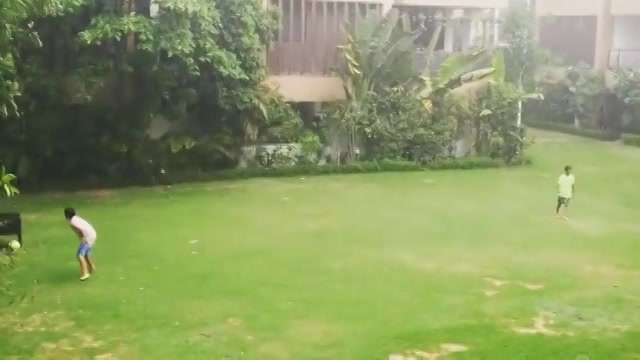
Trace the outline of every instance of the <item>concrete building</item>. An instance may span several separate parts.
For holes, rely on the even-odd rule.
[[[323,102],[345,99],[341,81],[334,73],[341,60],[337,46],[343,42],[342,26],[364,16],[369,12],[383,13],[394,7],[410,15],[412,21],[424,15],[431,19],[439,17],[444,28],[437,50],[442,53],[465,50],[479,45],[495,44],[499,42],[499,20],[510,0],[265,0],[265,6],[278,10],[280,17],[276,38],[268,53],[269,82],[291,102]],[[520,0],[528,2],[539,18],[539,39],[541,44],[571,63],[584,62],[609,75],[615,67],[640,67],[640,0]],[[430,35],[428,30],[422,42],[428,42]],[[420,59],[419,43],[415,58]]]
[[[540,43],[571,63],[576,63],[580,61],[590,64],[597,70],[608,73],[613,69],[619,67],[640,67],[640,0],[535,0],[534,7],[540,19]]]
[[[439,22],[444,28],[437,50],[443,53],[466,50],[478,46],[497,43],[499,39],[498,21],[501,10],[507,7],[508,0],[295,0],[265,0],[265,5],[277,10],[280,14],[278,31],[266,57],[270,75],[268,82],[276,88],[291,102],[315,103],[340,100],[345,98],[341,80],[336,76],[334,70],[341,64],[341,56],[337,47],[344,42],[343,25],[347,23],[353,23],[370,12],[384,13],[395,7],[409,15],[412,22],[421,21]],[[429,40],[432,32],[437,24],[424,24],[427,30],[422,41],[424,46]],[[418,42],[416,58],[420,59],[420,44]]]

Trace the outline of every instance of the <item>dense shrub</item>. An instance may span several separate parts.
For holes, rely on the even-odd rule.
[[[390,160],[351,162],[343,165],[335,164],[330,164],[323,166],[306,166],[271,168],[241,168],[208,173],[192,174],[168,174],[160,181],[164,184],[170,184],[195,181],[228,180],[253,178],[258,177],[282,177],[308,175],[349,174],[385,172],[410,172],[431,170],[482,169],[502,167],[506,165],[502,160],[480,157],[468,157],[466,158],[436,160],[422,164],[417,162],[401,160]],[[520,164],[527,164],[531,162],[529,158],[523,158]]]
[[[493,158],[500,158],[507,162],[516,160],[523,155],[526,144],[526,129],[518,126],[516,121],[518,114],[518,101],[522,98],[518,91],[511,83],[503,83],[488,84],[478,95],[478,101],[473,107],[477,115],[474,120],[474,124],[476,137],[474,146],[476,154]]]
[[[622,134],[621,138],[624,144],[627,145],[633,146],[640,147],[640,135],[632,134]]]
[[[636,134],[640,132],[640,71],[633,69],[617,69],[615,76],[615,81],[613,91],[618,101],[618,105],[621,112],[620,127],[623,132]]]
[[[350,162],[345,164],[307,165],[280,167],[252,167],[213,171],[192,171],[168,172],[154,177],[152,182],[130,182],[130,179],[111,180],[103,182],[84,183],[78,182],[50,183],[46,188],[32,188],[27,190],[36,191],[94,189],[109,187],[114,188],[132,186],[169,185],[181,183],[226,180],[234,180],[264,177],[281,177],[344,174],[373,173],[382,172],[410,172],[434,170],[464,170],[497,168],[511,166],[527,165],[531,163],[531,158],[523,157],[509,164],[500,159],[493,159],[486,157],[466,157],[463,158],[439,159],[424,163],[402,160],[393,160],[387,159],[376,161],[368,161]]]
[[[447,116],[438,116],[430,109],[425,107],[425,103],[416,97],[414,92],[401,87],[384,89],[379,93],[373,95],[374,108],[365,132],[365,140],[367,157],[373,159],[401,158],[405,160],[423,161],[432,159],[444,153],[453,140],[456,127],[456,120]]]
[[[578,128],[573,125],[539,121],[527,120],[526,123],[529,127],[555,131],[569,134],[579,136],[591,138],[603,141],[614,141],[620,139],[620,134],[610,131],[596,130],[592,129]]]

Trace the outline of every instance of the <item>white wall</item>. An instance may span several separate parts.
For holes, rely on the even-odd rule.
[[[613,48],[636,50],[640,50],[640,16],[616,16],[614,22],[614,27]]]

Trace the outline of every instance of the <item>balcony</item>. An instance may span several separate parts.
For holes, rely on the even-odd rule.
[[[622,68],[640,68],[640,49],[615,49],[610,51],[609,56],[609,66],[611,69]]]

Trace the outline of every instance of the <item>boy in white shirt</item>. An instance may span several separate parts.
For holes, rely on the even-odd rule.
[[[565,171],[558,179],[558,194],[556,212],[557,216],[565,220],[568,218],[563,215],[562,207],[567,208],[570,202],[574,195],[575,191],[575,178],[572,172],[572,166],[565,166]]]
[[[77,251],[77,255],[81,270],[80,280],[83,281],[87,280],[95,270],[95,266],[91,261],[89,257],[91,251],[97,239],[97,233],[93,226],[87,221],[76,215],[75,209],[71,208],[64,208],[64,214],[66,219],[74,232],[80,240],[80,244]]]

